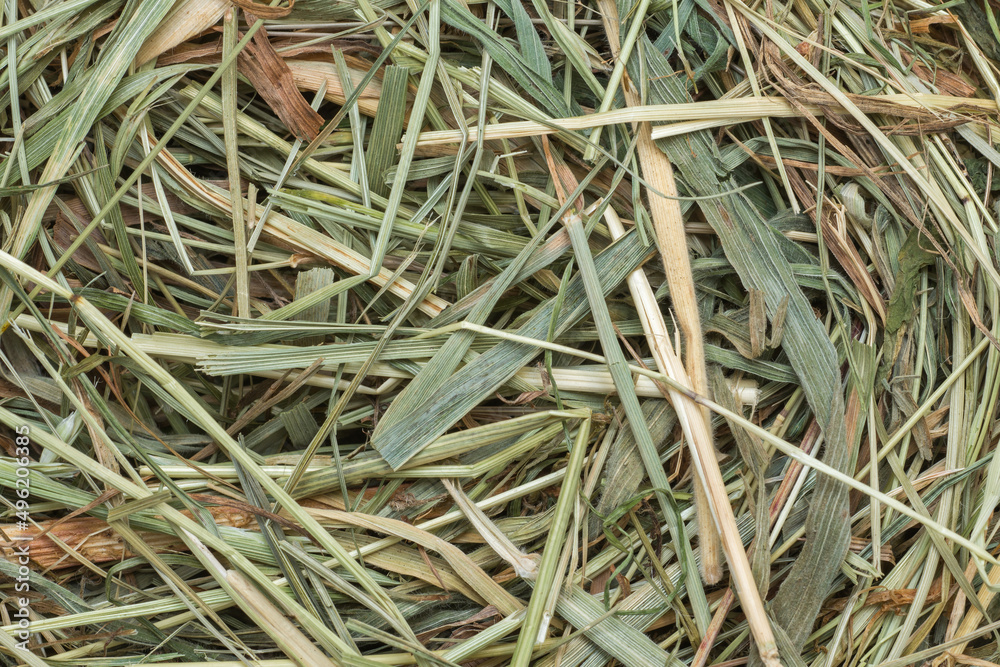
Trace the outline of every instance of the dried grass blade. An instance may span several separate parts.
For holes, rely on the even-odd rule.
[[[638,401],[624,355],[618,343],[606,302],[603,296],[598,270],[591,254],[582,220],[578,214],[571,214],[563,220],[571,241],[592,316],[597,327],[599,338],[623,408],[634,436],[648,476],[664,513],[677,549],[690,552],[690,544],[681,537],[680,530],[673,519],[668,495],[671,489]],[[708,610],[699,576],[693,571],[692,576],[688,581],[688,590],[699,621],[708,624]],[[687,558],[682,561],[694,568],[694,558]],[[678,418],[682,419],[682,413],[678,413]]]
[[[585,419],[581,424],[577,436],[569,453],[569,459],[563,484],[556,506],[529,604],[511,662],[512,667],[526,667],[530,664],[534,646],[545,639],[550,621],[545,615],[545,608],[558,576],[557,567],[572,513],[576,504],[590,431],[590,419]]]
[[[226,156],[230,185],[230,201],[242,201],[242,195],[239,146],[236,124],[237,102],[237,65],[234,61],[228,68],[222,80],[222,96],[224,139],[226,146]],[[235,253],[236,303],[238,316],[245,318],[250,317],[247,239],[243,205],[232,207],[232,218]],[[224,19],[223,50],[225,54],[230,54],[234,51],[237,40],[236,13],[231,9],[226,11]]]
[[[369,185],[373,192],[382,196],[390,194],[384,179],[388,169],[396,163],[397,145],[402,134],[406,105],[408,74],[407,69],[394,65],[385,67],[382,85],[383,92],[378,109],[375,113],[372,131],[365,157]]]
[[[449,365],[439,375],[426,393],[417,393],[414,389],[422,378],[430,382],[427,367],[408,387],[412,402],[407,404],[400,402],[406,393],[402,394],[386,414],[373,436],[372,443],[392,467],[398,467],[455,424],[472,409],[514,375],[537,354],[538,348],[530,345],[503,341],[456,372],[450,372],[459,364],[452,346],[444,346],[435,358]],[[604,279],[603,288],[610,291],[615,280],[622,280],[628,271],[640,262],[646,251],[640,247],[636,235],[630,235],[597,258],[597,263]],[[584,316],[586,301],[582,280],[576,278],[569,285],[562,310],[558,315],[558,333]],[[543,341],[547,335],[554,305],[551,301],[539,309],[518,331],[519,335]],[[497,282],[490,287],[496,298],[510,282]],[[484,318],[492,304],[480,301],[481,313]],[[461,342],[456,335],[454,340],[468,346],[471,338],[466,334]]]
[[[145,353],[135,347],[127,337],[96,308],[88,302],[7,253],[0,251],[0,265],[52,292],[70,301],[95,332],[130,358],[180,406],[184,407],[190,418],[215,439],[231,458],[237,461],[259,480],[266,491],[332,555],[336,556],[341,563],[384,608],[388,613],[398,617],[403,627],[408,627],[396,607],[366,569],[348,556],[346,550],[313,518],[285,492],[281,485],[262,472],[256,459],[232,438],[203,406],[170,374]],[[242,561],[251,572],[256,570],[244,557]],[[235,557],[234,551],[227,549],[229,558]],[[204,540],[205,531],[199,530],[199,538]]]
[[[737,591],[745,612],[762,660],[768,665],[779,664],[775,639],[740,536],[718,464],[705,410],[700,408],[678,391],[667,391],[689,444],[696,467],[711,504],[697,508],[708,516],[698,515],[703,564],[706,557],[705,534],[701,531],[718,529],[731,568]],[[669,333],[652,289],[644,272],[637,270],[628,277],[629,288],[643,324],[643,328],[659,369],[682,386],[694,389],[684,366],[670,344]],[[625,232],[614,211],[609,207],[604,214],[613,238],[620,238]],[[714,524],[707,524],[709,518],[714,518]],[[695,389],[696,393],[706,393]]]
[[[120,21],[107,46],[102,52],[66,123],[61,129],[58,140],[39,179],[44,183],[50,183],[64,177],[79,153],[82,139],[90,129],[108,98],[126,73],[141,45],[155,28],[172,5],[172,0],[153,0],[143,4],[140,12],[138,5],[132,5],[133,14]],[[55,194],[56,186],[51,185],[34,192],[17,224],[13,237],[7,247],[15,257],[22,257],[36,237],[43,215]],[[6,320],[12,295],[9,288],[5,286],[0,289],[0,319]]]
[[[768,311],[773,315],[781,307],[787,307],[783,330],[782,346],[799,376],[808,401],[824,433],[826,444],[824,461],[840,472],[846,471],[848,461],[839,366],[836,352],[822,325],[817,321],[777,244],[774,233],[744,199],[732,194],[700,202],[701,209],[718,234],[728,258],[746,287],[763,291]],[[792,646],[799,648],[808,635],[847,548],[850,526],[847,510],[847,489],[833,478],[823,477],[818,481],[808,522],[806,546],[779,592],[773,606],[778,624],[787,631]],[[714,170],[714,148],[705,132],[680,139],[665,139],[659,144],[699,195],[714,194],[731,188],[731,182],[720,182]],[[658,78],[653,90],[659,101],[687,99],[687,93],[670,80]],[[655,77],[669,69],[652,54],[647,53],[647,65]]]
[[[335,522],[348,524],[400,537],[434,550],[441,554],[469,586],[469,590],[475,595],[481,596],[505,615],[513,614],[525,607],[519,600],[497,584],[459,549],[447,541],[402,521],[380,517],[373,517],[362,513],[315,509],[308,510],[311,515]]]

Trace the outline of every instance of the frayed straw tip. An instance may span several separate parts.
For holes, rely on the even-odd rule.
[[[709,585],[717,584],[723,578],[723,568],[718,558],[712,563],[702,562],[701,572],[703,581]]]
[[[762,647],[759,653],[762,661],[765,667],[783,667],[776,647],[772,645],[772,646],[766,648]]]

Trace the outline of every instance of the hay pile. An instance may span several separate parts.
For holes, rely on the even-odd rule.
[[[5,2],[1,33],[3,153],[0,165],[0,484],[3,488],[0,662],[9,665],[455,665],[537,667],[993,664],[999,653],[994,597],[1000,577],[993,511],[1000,501],[995,419],[1000,391],[1000,275],[997,258],[1000,29],[989,1],[791,0],[395,1],[57,0],[49,3]]]

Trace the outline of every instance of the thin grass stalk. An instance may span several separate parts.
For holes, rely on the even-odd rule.
[[[649,135],[649,124],[642,124],[639,129],[638,149],[646,178],[665,198],[649,192],[650,211],[671,294],[686,349],[686,369],[694,390],[702,394],[708,394],[707,374],[699,311],[694,289],[694,281],[687,249],[687,238],[678,202],[667,198],[677,193],[669,160],[665,154],[655,145]],[[707,584],[715,584],[722,578],[721,557],[718,538],[708,518],[708,502],[705,489],[700,482],[695,484],[695,497],[698,508],[702,554],[702,574]],[[707,410],[701,419],[707,423],[703,435],[710,443],[712,439]]]
[[[726,9],[730,24],[734,29],[734,34],[742,61],[748,75],[747,79],[752,87],[754,98],[761,98],[762,94],[758,77],[747,49],[742,29],[742,25],[738,23],[731,5],[727,4]],[[793,211],[799,212],[800,208],[798,201],[787,174],[785,164],[777,144],[773,127],[770,118],[763,118],[762,121],[785,191]]]
[[[610,27],[607,20],[605,26],[616,62],[608,81],[606,89],[597,113],[604,113],[609,111],[624,77],[625,81],[625,92],[627,96],[632,87],[631,82],[627,81],[626,67],[641,31],[644,27],[650,0],[641,0],[630,10],[631,22],[624,40],[620,44],[618,38],[618,26]],[[593,160],[597,147],[600,143],[603,126],[599,125],[592,130],[589,139],[590,144],[584,153],[584,160]],[[612,22],[618,24],[617,11],[605,18]],[[606,11],[611,10],[615,5],[605,3]],[[631,103],[637,100],[629,100],[629,106],[636,106]]]
[[[727,408],[704,396],[697,394],[667,375],[641,367],[625,365],[627,371],[637,375],[643,375],[662,383],[691,400],[719,415],[724,417],[795,461],[819,472],[890,507],[969,550],[974,554],[978,564],[1000,562],[982,546],[944,526],[934,520],[903,504],[888,494],[882,492],[826,464],[811,454],[784,440],[770,430],[762,428],[742,415]],[[573,348],[533,340],[533,344],[556,351],[572,351]],[[607,358],[599,355],[577,351],[578,355],[611,365]],[[518,340],[515,335],[496,332],[497,337]],[[990,342],[985,338],[980,344],[985,348]],[[490,332],[488,328],[483,328],[484,333]]]
[[[996,287],[1000,287],[1000,277],[993,263],[988,259],[949,205],[939,196],[933,196],[941,191],[925,177],[902,152],[873,122],[869,116],[864,113],[835,85],[789,45],[763,18],[749,11],[746,7],[732,2],[733,8],[742,14],[788,57],[831,95],[871,136],[888,155],[892,157],[921,190],[929,196],[929,202],[935,212],[948,222],[966,243],[979,265]]]
[[[235,252],[236,304],[237,316],[245,318],[250,316],[249,293],[249,281],[246,227],[244,217],[240,171],[240,154],[236,124],[237,102],[236,98],[237,80],[237,66],[234,60],[227,69],[222,79],[222,97],[224,138],[226,146],[226,156],[230,185],[230,200],[238,204],[231,206]],[[224,18],[223,43],[223,53],[228,54],[235,50],[237,39],[236,12],[231,8],[226,11]]]
[[[590,419],[584,419],[581,424],[570,453],[563,484],[557,502],[553,519],[535,581],[532,593],[511,662],[512,667],[526,667],[530,664],[533,652],[537,644],[544,641],[550,619],[544,617],[544,609],[552,591],[557,574],[556,570],[572,512],[576,502],[590,431]]]
[[[651,128],[648,123],[639,123],[638,129],[637,147],[644,177],[653,188],[647,194],[655,233],[666,273],[672,301],[677,314],[686,351],[686,369],[694,391],[707,395],[708,386],[700,318],[687,247],[687,238],[674,181],[672,167],[668,158],[654,143],[650,136]],[[694,482],[695,500],[698,510],[702,576],[707,584],[717,583],[722,578],[722,569],[719,537],[709,516],[711,511],[702,478],[698,477]],[[645,17],[646,2],[640,1],[636,7],[629,33],[623,46],[611,44],[618,60],[615,72],[623,76],[633,46]],[[627,105],[631,107],[641,106],[641,100],[631,81],[626,77],[624,92]],[[704,411],[702,418],[707,427],[705,431],[711,444],[711,431],[708,412]],[[604,23],[617,23],[617,15],[609,13]],[[591,137],[595,142],[600,133],[596,132]],[[613,12],[613,6],[609,4],[606,11]],[[610,104],[610,95],[604,100]],[[607,110],[603,104],[601,111]]]
[[[511,139],[591,129],[595,127],[635,122],[654,122],[671,123],[653,128],[651,136],[655,140],[674,135],[673,123],[686,122],[711,122],[710,127],[748,122],[765,118],[800,118],[803,109],[817,116],[830,112],[829,108],[806,104],[799,108],[781,97],[765,96],[758,98],[725,99],[664,105],[645,105],[574,117],[558,118],[542,121],[525,120],[491,124],[481,130],[485,140]],[[899,106],[899,115],[912,115],[914,108],[943,114],[967,110],[982,115],[995,109],[995,104],[988,100],[916,93],[878,95],[860,99]],[[474,126],[469,128],[467,137],[457,130],[436,130],[423,132],[416,146],[421,147],[477,140],[480,130]],[[700,130],[693,125],[689,131]]]
[[[17,71],[18,59],[18,40],[13,33],[7,37],[7,60],[9,93],[11,102],[10,107],[13,134],[15,138],[14,152],[16,156],[16,164],[20,172],[21,182],[25,184],[29,183],[28,171],[23,142],[23,131],[20,106],[18,103],[19,91]],[[4,2],[4,13],[7,23],[16,23],[17,8],[15,1]],[[9,174],[5,173],[2,180],[3,184],[7,183]],[[8,170],[14,167],[15,161],[11,160],[8,164]]]
[[[711,504],[704,508],[698,507],[699,512],[707,511],[708,517],[713,517],[719,534],[731,568],[735,585],[763,661],[768,665],[779,664],[775,639],[739,533],[715,454],[715,448],[705,418],[705,412],[677,391],[670,391],[669,395],[685,434],[700,478]],[[670,376],[678,385],[691,387],[691,382],[681,361],[670,344],[668,331],[645,273],[638,269],[628,277],[629,288],[643,324],[647,340],[661,373]],[[625,230],[613,209],[609,207],[605,210],[605,219],[614,240],[624,235]],[[705,559],[705,535],[702,531],[709,526],[702,522],[703,515],[699,513],[699,530],[702,558]]]
[[[61,287],[50,279],[0,250],[0,265],[36,283],[40,289],[44,288],[69,300],[81,314],[108,342],[133,359],[176,400],[188,410],[193,421],[214,438],[232,459],[249,470],[269,494],[312,534],[331,555],[337,556],[343,567],[356,576],[363,587],[391,613],[398,618],[403,627],[408,627],[398,610],[385,593],[371,578],[368,572],[354,560],[348,557],[344,549],[322,526],[287,495],[281,485],[262,473],[256,460],[223,429],[199,402],[193,400],[188,392],[176,379],[142,351],[135,348],[127,337],[86,300]],[[251,573],[257,569],[241,558]],[[270,586],[270,581],[265,578],[257,581]]]
[[[364,128],[358,106],[356,105],[349,112],[352,140],[354,149],[351,169],[353,177],[357,179],[362,195],[362,203],[367,207],[371,207],[371,197],[372,185],[368,180],[368,171],[365,162],[364,139],[363,134]],[[342,51],[333,48],[333,56],[345,95],[350,95],[353,91],[350,73]],[[324,88],[318,92],[314,106],[318,107],[323,98],[322,92]]]
[[[157,0],[143,5],[141,12],[133,6],[133,14],[120,22],[108,46],[101,54],[70,118],[62,129],[56,146],[47,162],[40,181],[46,185],[62,178],[74,162],[81,148],[80,141],[89,129],[107,98],[124,75],[144,40],[173,4],[165,0]],[[8,248],[18,257],[23,256],[31,242],[36,238],[43,214],[54,196],[57,185],[47,185],[32,193]],[[5,286],[0,289],[0,319],[6,321],[12,296],[10,288]]]
[[[675,540],[681,542],[679,533],[671,518],[667,494],[671,493],[670,486],[646,424],[631,381],[627,363],[617,341],[606,302],[604,301],[594,261],[591,255],[582,221],[579,215],[574,213],[564,217],[563,222],[571,240],[591,311],[607,361],[609,370],[613,378],[630,427],[634,434],[647,473],[665,513]],[[701,615],[706,626],[708,622],[707,603],[702,589],[692,579],[689,583],[689,591],[695,604],[696,618]],[[684,541],[676,548],[690,550],[690,544]],[[700,575],[693,573],[696,580],[700,580]],[[694,559],[690,558],[687,562],[693,564]]]
[[[264,629],[272,637],[276,638],[277,645],[300,667],[333,667],[337,664],[316,648],[314,644],[290,621],[255,587],[237,570],[225,570],[225,578],[235,593],[246,600],[251,611],[250,617],[259,628]]]
[[[469,521],[497,554],[514,568],[516,575],[522,578],[533,579],[537,578],[540,558],[537,554],[526,554],[514,545],[510,540],[467,496],[460,486],[447,479],[443,479],[442,483],[457,505]]]
[[[150,166],[172,136],[183,127],[189,116],[194,112],[201,100],[221,78],[226,68],[235,61],[238,54],[252,38],[255,32],[264,24],[258,20],[246,33],[230,54],[224,58],[221,65],[202,87],[160,140],[146,155],[140,163],[131,173],[111,198],[71,244],[63,255],[50,269],[46,274],[50,277],[57,275],[64,265],[83,244],[87,238],[104,220],[112,208],[118,206],[121,198]],[[10,295],[8,287],[0,288],[0,317],[4,322],[0,332],[6,329],[10,302]],[[29,295],[32,299],[37,295],[41,288],[37,285]],[[20,310],[13,315],[20,314]]]

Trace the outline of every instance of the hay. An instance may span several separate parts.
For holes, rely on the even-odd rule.
[[[994,664],[999,653],[994,605],[1000,574],[993,511],[1000,501],[995,422],[1000,391],[1000,273],[997,261],[998,28],[990,3],[741,2],[688,0],[287,3],[204,0],[64,0],[3,6],[5,148],[0,166],[0,485],[3,489],[0,661],[12,665],[400,665],[629,666]]]

